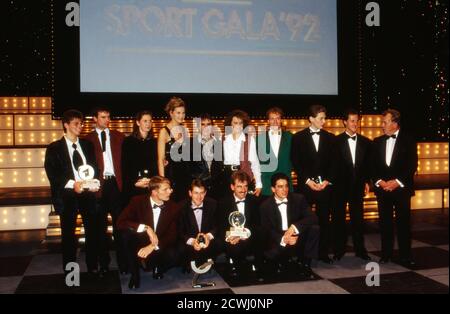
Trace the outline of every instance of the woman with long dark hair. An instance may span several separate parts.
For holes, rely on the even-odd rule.
[[[122,169],[124,186],[123,187],[125,201],[127,204],[131,197],[135,195],[144,194],[148,192],[148,182],[151,177],[157,175],[157,149],[156,140],[153,135],[152,128],[152,113],[149,111],[141,111],[136,114],[134,121],[132,134],[125,139],[122,146]]]

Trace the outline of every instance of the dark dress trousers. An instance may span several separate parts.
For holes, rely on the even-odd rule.
[[[98,201],[99,213],[102,224],[100,230],[99,237],[100,235],[99,245],[100,265],[104,268],[108,269],[110,261],[108,246],[107,228],[108,226],[107,216],[109,212],[112,219],[114,243],[118,265],[121,272],[126,272],[128,267],[121,235],[117,228],[117,220],[122,210],[123,206],[122,189],[123,185],[122,178],[122,146],[125,136],[120,132],[113,130],[109,130],[109,138],[114,174],[112,177],[103,177],[105,167],[102,144],[95,129],[84,138],[91,142],[94,147],[96,159],[99,169],[99,176],[102,188],[100,192],[101,196]]]
[[[275,197],[271,197],[265,200],[260,206],[261,220],[263,231],[268,234],[269,238],[265,250],[265,255],[268,260],[279,262],[285,262],[289,257],[296,256],[301,260],[309,260],[317,258],[319,243],[320,230],[317,224],[318,220],[316,215],[312,212],[308,203],[303,195],[295,193],[290,193],[288,197],[287,212],[287,220],[288,226],[295,225],[299,232],[299,238],[296,244],[292,246],[286,246],[284,247],[280,244],[285,232],[282,227],[282,217],[280,211],[276,202]]]
[[[336,137],[337,157],[335,190],[334,188],[335,201],[333,222],[334,228],[334,237],[335,254],[340,255],[344,255],[347,241],[346,222],[346,213],[347,203],[349,204],[349,208],[351,223],[351,231],[355,253],[359,255],[367,254],[364,243],[364,212],[363,203],[365,184],[370,182],[370,168],[371,148],[372,142],[367,138],[359,134],[356,136],[356,140],[350,138],[345,132]],[[353,161],[349,144],[349,141],[355,141],[356,145],[355,156],[355,164]]]
[[[64,137],[54,142],[49,145],[46,150],[44,166],[51,187],[52,203],[56,212],[60,217],[63,269],[67,263],[76,261],[76,256],[78,240],[75,233],[77,215],[81,214],[85,233],[86,263],[89,271],[96,270],[99,262],[98,258],[99,220],[96,207],[96,197],[95,193],[89,192],[85,192],[78,194],[72,189],[66,189],[65,186],[69,180],[75,180],[70,157],[65,138]],[[86,163],[94,168],[95,174],[95,178],[99,179],[99,174],[94,151],[92,144],[88,140],[79,139],[79,143],[82,151],[86,159]]]

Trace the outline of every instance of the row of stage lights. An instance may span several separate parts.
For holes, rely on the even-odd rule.
[[[33,111],[47,112],[51,112],[51,97],[0,97],[0,112],[18,112],[30,110]]]
[[[34,206],[6,207],[2,207],[0,210],[1,213],[0,218],[0,230],[14,230],[37,229],[42,229],[47,227],[48,221],[48,215],[51,210],[51,205],[36,205]]]

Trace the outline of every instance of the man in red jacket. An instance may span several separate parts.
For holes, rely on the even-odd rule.
[[[139,262],[146,268],[153,267],[153,277],[160,280],[163,276],[163,273],[178,263],[178,255],[176,246],[177,242],[177,220],[179,216],[179,211],[178,207],[174,202],[169,200],[172,193],[170,182],[167,178],[156,176],[150,179],[149,186],[150,194],[144,195],[140,195],[133,197],[128,205],[124,210],[119,217],[117,225],[122,234],[126,248],[127,256],[131,274],[131,278],[129,284],[129,288],[139,288],[140,283],[139,268]]]
[[[100,268],[99,275],[104,276],[109,270],[110,257],[108,249],[107,226],[107,218],[108,212],[111,214],[113,226],[113,234],[118,266],[121,273],[126,273],[128,268],[123,246],[123,242],[121,236],[116,227],[117,218],[122,210],[123,204],[121,196],[122,186],[122,174],[121,170],[122,148],[122,144],[125,136],[121,132],[109,129],[110,120],[110,113],[109,109],[102,107],[98,107],[93,110],[93,117],[95,124],[95,129],[84,138],[93,144],[97,163],[99,168],[100,180],[102,189],[98,194],[98,204],[100,219],[99,233],[100,239],[98,239],[99,245],[99,258]]]

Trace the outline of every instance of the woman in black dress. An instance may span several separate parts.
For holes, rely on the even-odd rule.
[[[174,190],[172,197],[175,201],[179,201],[187,197],[191,179],[190,170],[189,139],[188,130],[183,125],[185,118],[185,102],[180,98],[174,97],[170,99],[165,108],[166,113],[170,116],[171,120],[161,130],[158,137],[158,174],[167,178],[171,181]]]
[[[132,196],[148,193],[148,182],[151,177],[157,175],[157,149],[156,140],[153,135],[152,128],[152,113],[149,111],[141,111],[136,114],[132,134],[125,138],[122,147],[122,169],[124,186],[123,188],[126,205]]]

